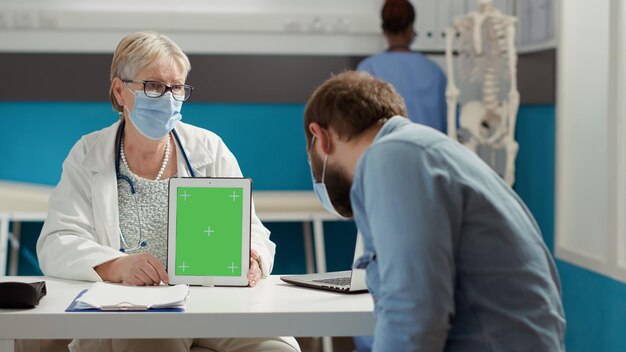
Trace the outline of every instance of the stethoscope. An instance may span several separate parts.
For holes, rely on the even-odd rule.
[[[117,180],[123,180],[128,183],[135,205],[135,213],[139,223],[139,238],[137,244],[130,249],[120,228],[120,237],[122,244],[120,250],[121,252],[134,251],[141,249],[147,246],[147,240],[143,239],[141,220],[139,213],[139,209],[136,190],[133,182],[130,177],[121,174],[120,170],[121,146],[123,133],[126,121],[122,120],[118,129],[116,137],[116,147],[115,168]],[[195,174],[192,168],[189,160],[178,135],[175,129],[172,129],[172,133],[186,164],[188,170],[191,177],[195,177]]]

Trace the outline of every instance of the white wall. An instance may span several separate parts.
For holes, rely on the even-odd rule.
[[[112,0],[108,1],[90,0],[0,0],[0,51],[40,52],[111,52],[121,37],[129,32],[150,29],[165,33],[173,38],[188,53],[278,53],[301,52],[305,53],[326,52],[370,52],[382,44],[378,26],[379,22],[376,10],[380,5],[382,0],[344,0],[340,1],[322,0],[313,1],[293,0],[190,0],[183,1],[155,0]],[[364,40],[353,40],[355,36]]]
[[[624,224],[626,195],[624,172],[626,164],[624,138],[626,114],[622,101],[626,93],[624,86],[626,79],[623,72],[626,65],[624,24],[626,20],[625,4],[621,1],[600,0],[596,1],[578,0],[560,0],[560,22],[557,82],[557,161],[556,252],[558,257],[615,278],[626,280],[626,267],[624,263],[626,248],[624,242],[626,235]]]
[[[157,30],[171,36],[187,53],[317,54],[366,55],[382,50],[385,46],[380,27],[380,10],[384,0],[189,0],[183,1],[161,0],[0,0],[0,52],[111,52],[121,37],[129,32],[148,29]],[[418,12],[417,26],[418,36],[413,48],[417,50],[444,51],[444,38],[440,35],[454,16],[477,8],[477,0],[412,0]],[[504,13],[512,14],[516,11],[515,0],[493,0]],[[550,2],[555,0],[525,0]]]

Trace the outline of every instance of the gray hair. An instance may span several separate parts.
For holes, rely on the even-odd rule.
[[[113,58],[111,66],[110,79],[112,80],[116,77],[122,79],[131,79],[140,71],[157,63],[164,62],[177,65],[184,70],[186,75],[191,69],[191,65],[188,58],[178,45],[169,38],[161,34],[154,32],[136,32],[128,35],[121,40],[116,49]],[[123,107],[119,105],[111,87],[109,93],[114,111],[123,112]]]

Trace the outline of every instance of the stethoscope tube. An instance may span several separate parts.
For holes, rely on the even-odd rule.
[[[119,230],[122,244],[120,248],[120,252],[135,251],[147,246],[147,241],[143,238],[141,222],[139,214],[139,207],[137,197],[137,192],[133,182],[128,176],[121,174],[120,170],[121,148],[122,138],[125,125],[125,121],[122,120],[118,129],[116,137],[116,148],[115,163],[116,179],[125,181],[128,184],[135,203],[135,209],[137,218],[139,222],[139,239],[137,245],[130,249],[120,228]],[[195,177],[195,174],[191,166],[190,162],[177,133],[175,129],[172,129],[172,133],[186,164],[188,170],[191,177]]]

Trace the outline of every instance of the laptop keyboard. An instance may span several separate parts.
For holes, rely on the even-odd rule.
[[[338,278],[334,278],[324,279],[312,280],[313,282],[329,284],[333,285],[346,286],[350,285],[351,277],[342,277]]]

